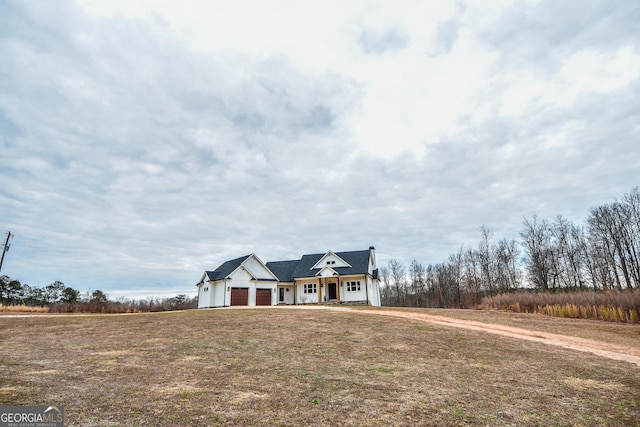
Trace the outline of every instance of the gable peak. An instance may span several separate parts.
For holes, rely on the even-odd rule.
[[[329,251],[321,257],[316,264],[311,267],[311,270],[321,268],[328,266],[332,268],[341,267],[351,267],[351,265],[342,258],[334,253],[333,251]]]

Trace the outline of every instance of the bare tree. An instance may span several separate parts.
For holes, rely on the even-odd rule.
[[[552,222],[534,216],[530,219],[524,218],[519,242],[505,238],[496,242],[492,232],[484,225],[480,227],[480,240],[476,248],[462,246],[443,263],[424,265],[414,259],[410,265],[408,277],[404,266],[397,260],[391,260],[386,267],[381,268],[381,279],[383,283],[383,300],[384,304],[435,307],[472,307],[483,296],[512,291],[529,284],[542,291],[553,291],[561,289],[632,289],[640,287],[640,191],[635,187],[630,193],[624,195],[620,201],[592,208],[585,225],[575,224],[560,215]]]
[[[391,259],[388,263],[388,268],[390,272],[391,278],[395,292],[394,305],[402,306],[405,305],[406,293],[406,276],[405,269],[402,263],[395,259]]]
[[[414,259],[410,265],[409,271],[410,271],[411,284],[410,288],[412,300],[412,305],[419,307],[424,306],[425,293],[426,287],[426,282],[425,267],[420,263]]]
[[[453,298],[453,307],[462,308],[467,305],[464,296],[462,287],[464,252],[464,248],[462,245],[457,252],[449,256],[448,271],[449,269],[448,281],[448,285],[451,289]]]
[[[545,220],[539,220],[535,214],[531,222],[526,217],[523,224],[524,228],[521,232],[522,243],[525,254],[524,260],[529,279],[536,287],[544,291],[548,291],[550,282],[555,283],[553,278],[555,269],[554,262],[554,248],[552,242],[552,235],[549,223]]]
[[[589,231],[591,239],[593,244],[599,247],[597,254],[603,256],[613,277],[616,287],[621,290],[623,287],[623,282],[620,277],[620,273],[622,273],[625,284],[628,288],[631,284],[631,279],[627,265],[627,260],[624,255],[622,236],[621,224],[617,216],[619,211],[612,205],[603,205],[591,209],[588,219]]]
[[[553,232],[557,246],[556,256],[560,274],[560,279],[564,287],[572,289],[581,289],[585,286],[586,280],[586,272],[587,248],[583,229],[575,225],[560,215],[556,219],[553,225]]]
[[[521,286],[521,274],[518,265],[518,261],[519,251],[517,241],[503,238],[498,243],[494,249],[494,257],[496,261],[496,283],[498,288],[498,292],[506,292],[514,290]]]
[[[391,290],[390,275],[389,270],[385,267],[380,267],[380,277],[382,281],[383,285],[382,290],[382,301],[383,305],[391,305],[392,301]]]
[[[477,252],[480,265],[481,277],[481,286],[489,295],[493,295],[494,291],[494,272],[492,255],[491,240],[494,234],[484,225],[480,227],[481,235],[481,239]]]
[[[631,268],[632,275],[635,283],[635,287],[640,286],[640,190],[636,187],[629,193],[624,195],[622,201],[625,211],[626,237],[626,246]]]
[[[479,303],[481,294],[483,292],[481,284],[481,269],[480,267],[479,252],[470,247],[464,251],[463,267],[463,279],[462,277],[464,293],[465,292],[469,294],[473,304]]]

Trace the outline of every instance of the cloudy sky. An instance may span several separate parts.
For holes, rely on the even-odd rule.
[[[558,214],[582,223],[590,207],[611,201],[640,184],[640,8],[638,1],[309,1],[106,1],[0,1],[0,231],[16,234],[1,273],[37,287],[59,280],[79,290],[101,289],[114,298],[192,294],[203,271],[242,254],[255,253],[264,261],[293,259],[307,253],[377,248],[379,265],[394,257],[407,264],[414,258],[425,264],[442,262],[462,244],[477,245],[481,224],[494,231],[495,238],[517,238],[523,219],[534,214],[551,219]]]

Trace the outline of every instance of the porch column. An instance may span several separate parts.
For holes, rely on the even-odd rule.
[[[317,287],[318,295],[318,303],[321,303],[322,301],[322,279],[320,278],[318,278],[318,283]]]
[[[337,276],[337,285],[336,293],[337,301],[341,301],[340,293],[341,281],[340,276]]]

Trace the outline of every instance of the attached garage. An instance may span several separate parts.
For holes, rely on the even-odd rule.
[[[256,289],[256,304],[257,306],[272,305],[272,290],[270,289]]]
[[[248,306],[248,300],[249,288],[232,288],[231,291],[230,306]]]

